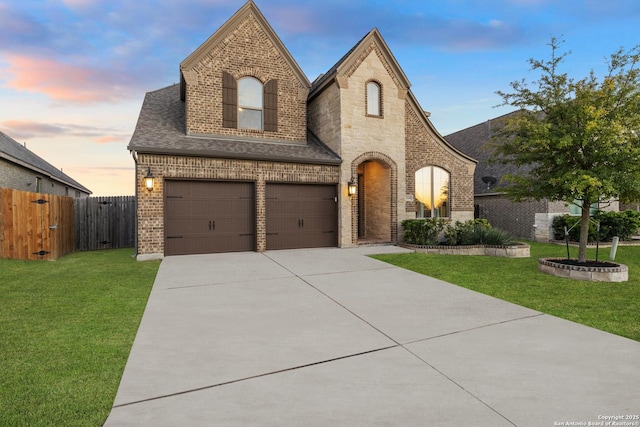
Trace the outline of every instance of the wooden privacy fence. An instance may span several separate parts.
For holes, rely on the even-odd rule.
[[[74,211],[75,237],[75,251],[81,251],[131,247],[135,246],[136,201],[134,196],[120,196],[118,197],[96,197],[75,199]]]
[[[134,196],[77,198],[0,188],[0,258],[6,258],[32,260],[54,260],[74,251],[81,251],[131,247],[135,246],[136,201]]]
[[[10,189],[0,188],[0,257],[31,260],[53,260],[72,252],[74,248],[74,234],[73,211],[74,199],[70,197],[19,191]]]

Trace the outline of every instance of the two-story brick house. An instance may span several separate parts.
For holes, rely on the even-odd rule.
[[[418,216],[441,216],[457,220],[473,219],[473,178],[475,161],[449,145],[436,131],[410,90],[410,83],[378,31],[372,30],[326,73],[311,83],[253,2],[249,1],[180,65],[181,82],[146,95],[129,149],[136,160],[138,207],[138,255],[140,260],[167,255],[314,247],[349,247],[365,242],[398,242],[401,220]],[[144,183],[147,176],[153,177],[153,188],[147,189]]]

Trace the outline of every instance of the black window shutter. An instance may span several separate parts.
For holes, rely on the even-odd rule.
[[[278,128],[277,118],[278,96],[278,87],[277,80],[274,79],[267,82],[264,87],[264,127],[265,131],[273,132],[277,132]]]
[[[228,128],[237,128],[237,83],[234,77],[230,74],[226,72],[223,72],[223,94],[222,98],[223,114],[223,127]]]

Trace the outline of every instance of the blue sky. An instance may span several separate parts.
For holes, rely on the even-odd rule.
[[[126,149],[145,93],[179,81],[178,65],[243,5],[245,0],[39,0],[0,0],[0,129],[92,190],[95,195],[128,195],[134,192],[133,160]],[[255,0],[258,6],[310,80],[329,69],[374,26],[378,28],[411,82],[412,90],[440,133],[446,135],[511,111],[508,107],[494,108],[501,102],[495,91],[508,91],[511,80],[536,80],[526,60],[549,58],[548,44],[552,36],[566,40],[561,49],[571,52],[561,70],[576,78],[586,77],[592,68],[600,77],[606,69],[606,58],[620,47],[630,48],[640,43],[640,3],[636,0],[421,0],[323,0]]]

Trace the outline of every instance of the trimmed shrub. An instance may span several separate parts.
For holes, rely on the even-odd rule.
[[[454,225],[448,224],[445,233],[445,237],[449,245],[453,245],[470,244],[468,243],[464,243],[464,236],[470,234],[475,227],[482,228],[491,229],[491,226],[486,219],[475,219],[461,223],[463,222],[456,221]]]
[[[475,245],[479,244],[503,246],[511,245],[515,243],[513,236],[502,230],[492,228],[487,219],[481,219],[471,220],[463,223],[458,221],[452,225],[445,220],[440,218],[430,218],[426,219],[412,219],[403,221],[402,226],[404,229],[404,242],[417,245],[439,245],[441,233],[446,240],[446,244],[451,246],[460,245]]]
[[[633,235],[637,234],[640,227],[640,212],[628,210],[621,212],[604,212],[600,211],[593,215],[592,220],[589,225],[589,233],[588,242],[594,242],[598,239],[597,223],[599,220],[600,226],[599,241],[611,241],[613,237],[617,236],[622,240],[629,240]],[[569,232],[569,240],[574,241],[579,241],[581,217],[576,216],[566,215],[557,216],[553,218],[552,226],[555,238],[560,240],[564,238],[564,227],[571,229]]]
[[[474,224],[471,230],[465,233],[462,240],[462,244],[469,245],[476,245],[480,244],[489,245],[504,246],[513,245],[515,242],[513,236],[507,232],[499,229],[483,227],[482,225]]]
[[[420,245],[435,245],[439,244],[439,238],[440,234],[444,229],[446,224],[446,220],[439,218],[429,218],[425,219],[414,219],[404,220],[401,224],[404,230],[404,241],[411,244]]]

